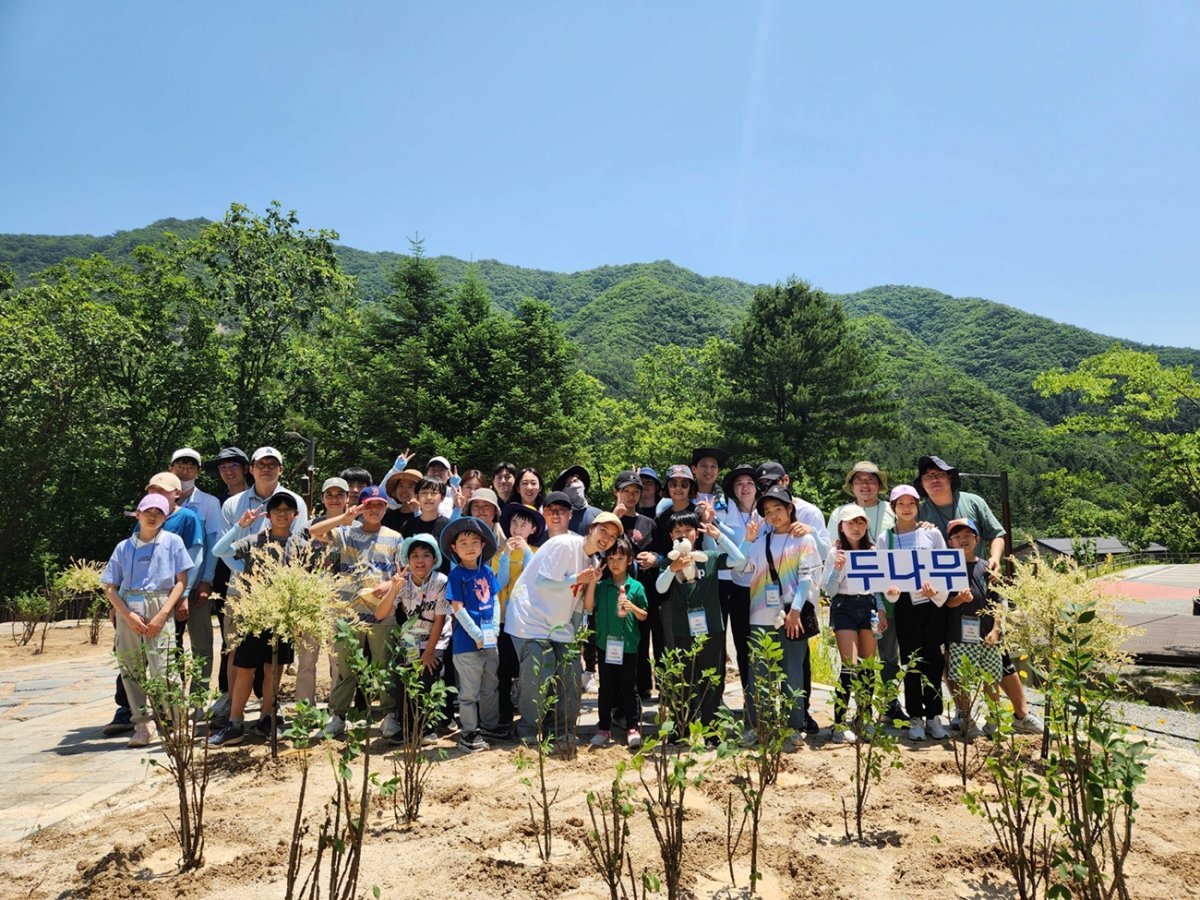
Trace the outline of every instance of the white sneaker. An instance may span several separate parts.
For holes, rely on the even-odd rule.
[[[589,745],[593,748],[600,748],[605,746],[611,741],[611,733],[608,731],[598,730],[591,740]]]
[[[924,741],[926,738],[926,731],[923,719],[914,717],[911,721],[908,731],[908,736],[911,741]]]
[[[1012,722],[1014,731],[1021,734],[1027,734],[1040,735],[1044,733],[1044,722],[1030,708],[1024,717],[1020,718],[1014,717]]]
[[[389,740],[400,732],[400,725],[396,717],[394,712],[389,712],[382,721],[381,726],[381,736]]]
[[[837,743],[856,743],[857,737],[853,731],[848,728],[835,726],[832,731],[831,738],[832,742]]]
[[[948,737],[948,733],[939,716],[934,716],[926,718],[925,723],[926,729],[930,737],[935,740],[943,740]]]
[[[581,688],[582,693],[586,693],[590,692],[596,679],[596,676],[594,672],[584,671],[582,675]]]
[[[337,738],[343,735],[345,731],[345,721],[342,717],[335,714],[331,715],[325,728],[324,733],[327,738]]]

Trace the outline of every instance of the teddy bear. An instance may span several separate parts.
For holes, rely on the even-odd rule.
[[[683,569],[675,573],[677,579],[685,583],[689,583],[696,580],[698,576],[697,563],[705,562],[709,556],[706,552],[693,550],[691,542],[683,537],[674,541],[673,549],[666,554],[672,562],[684,557],[687,561]]]

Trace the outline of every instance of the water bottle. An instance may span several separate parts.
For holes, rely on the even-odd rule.
[[[878,610],[872,609],[870,617],[870,623],[872,634],[876,640],[880,639],[882,635],[880,628],[880,622]]]
[[[619,588],[618,607],[617,611],[618,617],[623,618],[627,616],[626,609],[627,592],[626,587],[623,583]]]

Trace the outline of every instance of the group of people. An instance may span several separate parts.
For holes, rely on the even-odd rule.
[[[359,649],[392,668],[419,663],[422,690],[441,680],[455,687],[425,738],[457,729],[460,749],[484,751],[494,742],[573,731],[582,692],[598,687],[596,747],[609,743],[618,724],[630,749],[641,745],[641,704],[655,690],[653,662],[671,648],[688,651],[689,714],[708,725],[716,717],[724,688],[700,674],[725,671],[728,644],[747,698],[757,676],[749,650],[754,632],[771,632],[783,647],[782,684],[796,698],[790,723],[798,736],[821,730],[806,706],[811,690],[809,642],[820,626],[816,610],[822,593],[830,598],[829,619],[842,661],[831,738],[843,742],[858,738],[845,724],[857,664],[878,653],[890,679],[907,663],[903,709],[896,702],[888,718],[906,720],[912,740],[944,739],[943,680],[953,689],[964,658],[990,675],[1012,702],[1017,731],[1042,732],[1002,642],[990,585],[1004,554],[1004,530],[982,497],[961,490],[959,471],[936,456],[920,457],[914,482],[889,489],[885,473],[867,460],[854,465],[843,485],[850,500],[825,517],[815,505],[792,494],[790,476],[779,462],[732,465],[721,448],[696,447],[687,464],[623,471],[613,481],[611,510],[590,505],[591,476],[584,466],[567,467],[547,486],[538,470],[502,462],[490,471],[459,471],[444,456],[433,456],[419,472],[405,450],[378,484],[364,467],[350,467],[321,485],[321,515],[311,519],[304,498],[280,484],[284,457],[268,445],[249,454],[229,446],[205,463],[191,447],[177,450],[137,504],[135,533],[117,545],[101,578],[114,613],[120,672],[111,734],[131,732],[130,746],[146,746],[155,735],[142,684],[145,674],[162,674],[170,649],[187,635],[207,681],[213,671],[213,613],[219,617],[224,649],[217,667],[221,699],[211,712],[210,746],[230,746],[284,727],[274,699],[285,668],[295,669],[295,698],[316,704],[318,642],[276,640],[269,633],[237,635],[233,608],[263,554],[316,560],[346,576],[340,607],[354,622]],[[951,595],[927,583],[916,593],[874,593],[847,576],[847,553],[872,547],[938,549],[948,545],[966,554],[969,588]],[[360,691],[344,640],[330,650],[329,738],[339,737]],[[378,706],[384,738],[405,740],[410,727],[404,681],[393,677]],[[244,710],[255,690],[262,698],[260,719],[248,730]],[[210,494],[196,485],[202,469],[216,477],[220,489]],[[975,719],[959,698],[959,728],[975,729]],[[752,701],[744,709],[749,732],[756,719]]]

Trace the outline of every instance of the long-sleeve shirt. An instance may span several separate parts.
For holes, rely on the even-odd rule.
[[[226,529],[235,529],[234,540],[258,533],[270,525],[265,515],[257,519],[246,529],[238,523],[245,512],[263,507],[274,493],[284,492],[290,494],[296,502],[298,513],[291,528],[293,535],[303,535],[309,524],[309,513],[305,501],[297,494],[279,485],[272,494],[264,497],[257,494],[256,488],[250,488],[228,498],[222,506],[222,516]],[[241,571],[241,563],[233,563],[227,558],[225,561],[232,571]]]
[[[538,550],[524,568],[511,593],[506,606],[504,630],[515,638],[564,642],[572,641],[582,608],[582,593],[573,591],[577,574],[590,563],[584,550],[585,538],[569,532],[549,539]]]
[[[807,602],[814,603],[819,595],[819,578],[822,568],[822,562],[817,543],[812,534],[798,538],[787,535],[777,535],[763,532],[751,546],[741,570],[750,575],[750,625],[773,627],[780,611]],[[767,555],[768,545],[779,580],[779,602],[772,605],[769,601],[768,589],[776,586],[771,576]]]
[[[656,582],[656,589],[664,596],[663,607],[667,612],[667,620],[671,622],[672,639],[685,638],[692,634],[688,614],[703,609],[707,635],[723,634],[723,617],[720,606],[718,572],[724,567],[741,567],[745,561],[745,556],[726,534],[722,533],[718,542],[721,552],[710,552],[704,563],[697,563],[701,576],[690,582],[681,582],[668,567],[664,567]]]

